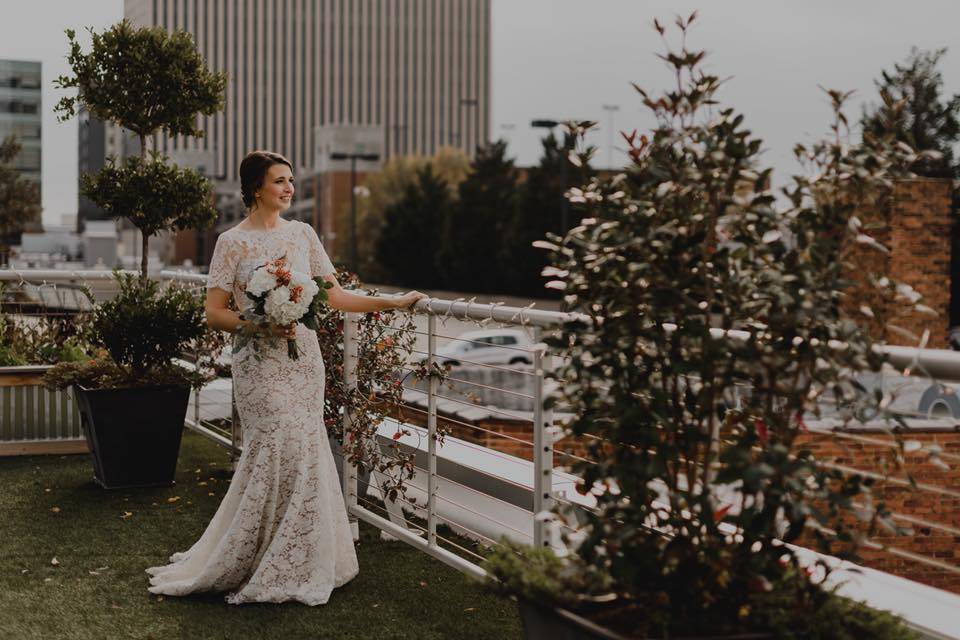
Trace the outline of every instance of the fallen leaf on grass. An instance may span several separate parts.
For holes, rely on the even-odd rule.
[[[115,604],[111,604],[111,608],[114,609],[121,609],[122,607],[122,606]]]
[[[206,486],[208,483],[205,481],[198,483],[198,486]]]
[[[104,567],[99,567],[95,570],[100,571],[104,571],[109,569],[109,567],[107,566],[102,566]]]
[[[214,496],[215,494],[214,492],[210,492],[209,491],[208,496]]]
[[[22,571],[21,569],[21,574],[25,574],[29,572],[29,570],[27,569],[23,569]]]
[[[52,578],[46,578],[45,577],[44,582],[51,582],[52,580]]]
[[[428,584],[426,581],[420,581],[420,583],[419,583],[421,587],[425,587],[429,585]]]
[[[119,517],[122,519],[126,519],[133,516],[133,512],[125,511],[124,511],[122,515]]]
[[[57,506],[55,506],[51,508],[51,511],[54,513],[58,513],[62,510]]]
[[[100,573],[96,571],[91,570],[87,572],[89,575],[96,576],[100,575]]]
[[[464,609],[464,612],[472,612],[476,610],[474,607],[471,607]]]
[[[54,566],[58,566],[60,564],[59,560],[55,557],[53,557],[50,562],[50,564]]]
[[[45,488],[44,491],[48,493],[52,491],[50,488]]]
[[[167,503],[173,503],[178,501],[181,499],[180,496],[174,496],[166,499]]]

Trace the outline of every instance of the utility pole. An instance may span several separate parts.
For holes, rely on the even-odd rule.
[[[613,158],[615,133],[614,120],[614,113],[620,109],[619,105],[612,105],[607,104],[601,106],[608,114],[608,161],[607,165],[608,169],[613,169]]]

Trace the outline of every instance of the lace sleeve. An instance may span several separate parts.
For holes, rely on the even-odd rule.
[[[307,233],[309,237],[310,245],[310,268],[312,277],[321,276],[321,277],[337,273],[335,268],[327,254],[314,228],[307,224],[308,229]]]
[[[217,239],[211,261],[206,285],[206,289],[219,288],[232,293],[239,256],[238,246],[222,234]]]

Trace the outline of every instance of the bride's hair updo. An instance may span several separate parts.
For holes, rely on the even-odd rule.
[[[267,171],[272,165],[279,164],[285,164],[293,171],[292,163],[283,156],[274,152],[263,150],[256,150],[247,154],[242,161],[239,168],[239,173],[241,185],[241,194],[244,205],[249,209],[255,204],[256,199],[255,192],[263,186]]]

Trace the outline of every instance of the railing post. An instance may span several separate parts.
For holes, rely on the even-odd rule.
[[[546,352],[541,342],[533,352],[534,386],[534,428],[533,432],[534,444],[534,497],[533,506],[534,518],[533,522],[534,546],[540,548],[550,544],[545,515],[553,508],[552,487],[553,457],[553,445],[551,429],[553,420],[553,410],[544,408],[545,392],[544,394],[545,371],[551,364],[551,357]]]
[[[200,424],[200,398],[201,388],[194,388],[194,423],[198,428]],[[195,370],[199,375],[200,367],[200,352],[199,347],[195,351],[194,355],[195,359]]]
[[[437,545],[436,521],[437,465],[437,418],[436,399],[438,380],[433,374],[435,363],[436,339],[436,317],[432,313],[428,317],[428,358],[427,363],[429,375],[428,384],[428,411],[427,418],[428,440],[428,468],[427,491],[428,495],[427,514],[428,545],[433,547]]]
[[[354,540],[359,539],[359,527],[357,518],[351,510],[358,505],[358,480],[357,467],[348,460],[347,445],[352,437],[353,417],[348,401],[344,409],[343,424],[344,451],[343,464],[343,485],[342,490],[351,530]],[[357,371],[359,356],[359,314],[353,313],[345,313],[343,337],[344,343],[343,369],[345,393],[347,398],[352,398],[356,392],[358,386]]]

